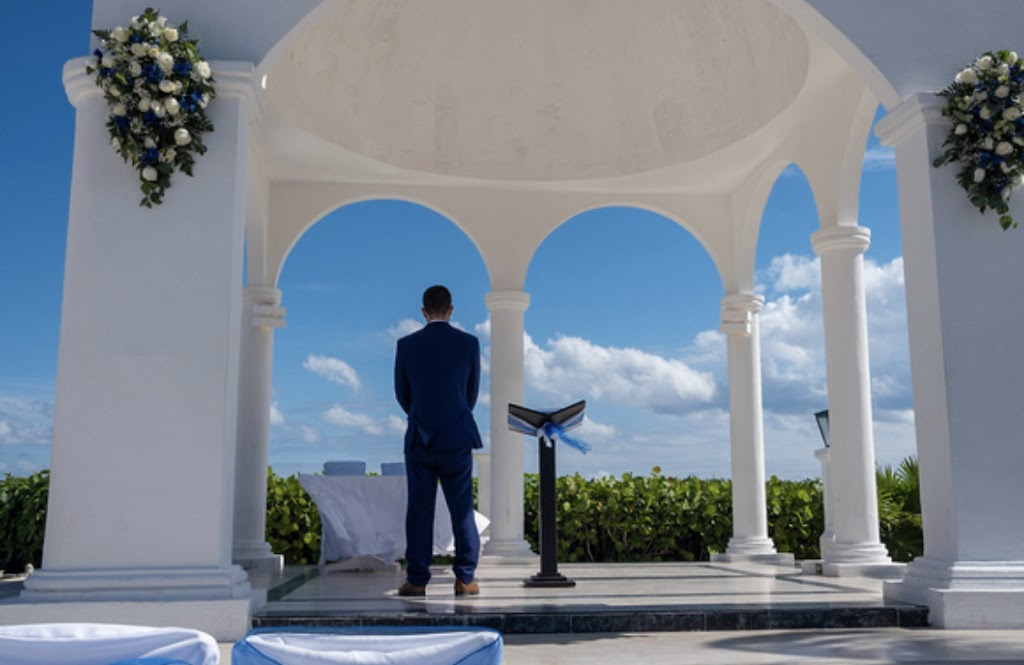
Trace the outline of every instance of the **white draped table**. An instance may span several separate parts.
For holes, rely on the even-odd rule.
[[[316,503],[321,518],[322,532],[320,565],[333,569],[371,569],[393,566],[397,559],[404,557],[406,544],[405,535],[405,519],[407,496],[406,476],[325,476],[317,474],[299,474],[299,482]],[[453,554],[454,550],[454,538],[446,502],[439,486],[436,500],[433,539],[435,555]],[[478,532],[482,532],[489,524],[489,520],[477,511],[475,515]]]

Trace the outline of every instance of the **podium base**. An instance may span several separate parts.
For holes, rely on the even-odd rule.
[[[575,581],[559,573],[545,573],[541,572],[526,579],[523,583],[523,587],[544,587],[548,588],[555,587],[575,587],[576,583]]]

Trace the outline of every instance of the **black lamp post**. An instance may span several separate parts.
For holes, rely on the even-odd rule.
[[[821,435],[826,448],[830,447],[829,411],[827,409],[815,413],[814,415]]]

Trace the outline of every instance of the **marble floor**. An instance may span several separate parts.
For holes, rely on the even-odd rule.
[[[559,571],[577,583],[572,588],[526,588],[522,582],[536,572],[536,565],[481,564],[476,576],[483,590],[479,597],[455,598],[452,587],[454,579],[450,571],[438,567],[424,598],[402,598],[394,592],[402,580],[401,570],[320,573],[316,568],[290,569],[283,578],[267,581],[269,603],[253,618],[257,626],[310,625],[348,626],[382,624],[433,625],[469,625],[493,627],[506,634],[691,631],[811,628],[918,627],[928,625],[926,608],[882,602],[882,580],[863,577],[833,578],[801,573],[799,567],[750,563],[699,563],[623,564],[564,564]]]
[[[504,665],[588,665],[602,663],[641,663],[645,665],[774,665],[816,663],[826,665],[936,664],[987,665],[1024,662],[1024,630],[960,631],[927,629],[924,608],[888,605],[882,600],[880,579],[861,577],[833,578],[801,573],[797,568],[749,563],[706,563],[562,565],[559,571],[578,582],[572,589],[529,589],[521,581],[536,571],[534,566],[483,564],[478,573],[483,593],[477,598],[454,598],[451,572],[438,568],[425,598],[411,600],[394,595],[402,573],[394,569],[371,573],[321,573],[315,568],[289,569],[284,576],[264,579],[271,600],[256,620],[266,625],[363,625],[377,623],[488,625],[488,617],[499,617],[504,623]],[[614,628],[600,631],[624,617],[662,617],[663,623],[646,630]],[[224,644],[222,663],[230,663],[230,645]],[[827,617],[809,629],[798,624]],[[697,614],[701,620],[665,619]],[[644,626],[635,619],[624,626]],[[908,622],[898,624],[901,611]]]

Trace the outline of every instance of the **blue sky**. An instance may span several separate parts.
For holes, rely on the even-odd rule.
[[[549,407],[580,398],[588,398],[588,421],[581,433],[594,447],[587,456],[565,448],[559,459],[560,473],[648,473],[655,464],[671,475],[729,476],[725,339],[717,331],[722,288],[709,257],[692,236],[668,219],[636,209],[607,208],[568,219],[540,248],[526,279],[532,303],[526,314],[526,402]],[[370,467],[401,458],[400,411],[392,398],[391,377],[395,338],[419,321],[419,297],[425,285],[447,283],[455,296],[455,322],[481,337],[487,367],[487,273],[472,243],[450,221],[414,204],[377,200],[340,209],[313,227],[296,245],[281,274],[287,325],[276,333],[270,457],[277,473],[318,470],[329,459],[364,459]],[[9,90],[18,90],[17,100],[0,105],[0,188],[5,211],[0,227],[0,279],[6,288],[5,324],[0,330],[0,473],[23,475],[49,466],[74,118],[61,86],[62,63],[88,51],[90,2],[50,3],[6,3],[0,11],[6,25],[45,26],[46,48],[38,48],[39,30],[12,30],[8,52],[33,54],[7,72]],[[790,168],[779,178],[766,209],[757,256],[758,286],[768,301],[761,317],[767,473],[795,479],[819,475],[813,450],[821,445],[812,412],[825,407],[823,338],[817,264],[808,237],[819,226],[809,188],[798,169]],[[872,138],[867,145],[859,218],[874,234],[865,265],[874,390],[876,455],[880,463],[893,464],[914,451],[914,442],[895,175],[892,154]],[[488,380],[485,376],[478,418],[487,432]],[[527,468],[533,466],[532,444],[527,446]]]

